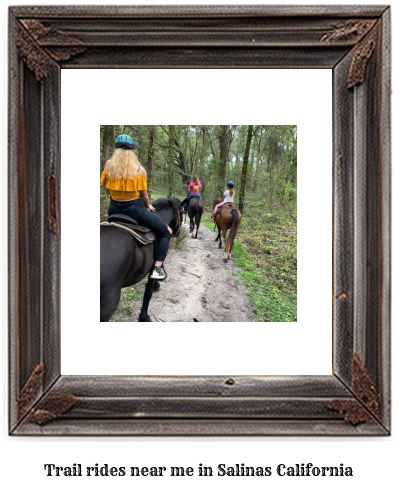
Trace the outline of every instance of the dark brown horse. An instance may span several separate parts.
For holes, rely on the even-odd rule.
[[[216,215],[215,220],[216,225],[218,229],[218,235],[215,241],[219,240],[219,248],[223,247],[222,246],[221,237],[221,233],[223,234],[224,242],[224,257],[223,261],[226,262],[231,258],[231,252],[238,229],[240,225],[242,216],[240,210],[231,204],[229,205],[225,205],[221,207]],[[230,228],[230,231],[228,237],[226,237],[227,232]]]
[[[200,197],[192,196],[187,207],[187,210],[190,221],[190,226],[189,230],[191,233],[191,237],[197,239],[197,236],[203,211],[203,203]],[[194,237],[194,229],[196,225],[196,232]]]
[[[216,199],[214,197],[213,202],[213,210],[214,210],[217,204],[222,203],[222,200]],[[215,226],[214,227],[214,232],[216,229],[216,220],[214,219]]]
[[[120,228],[109,226],[100,226],[100,321],[108,322],[118,306],[121,294],[121,289],[137,283],[148,275],[154,264],[154,243],[144,245],[135,240],[130,233]],[[152,203],[156,211],[163,221],[172,228],[173,236],[179,236],[181,221],[181,201],[174,198],[161,198]],[[156,280],[148,278],[145,290],[142,307],[139,317],[139,321],[147,322],[151,321],[147,313],[149,304],[154,290],[158,290],[160,286]]]

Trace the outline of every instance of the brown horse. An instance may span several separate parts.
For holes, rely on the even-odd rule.
[[[217,199],[213,199],[213,210],[214,210],[217,204],[222,203],[222,200]],[[214,227],[214,232],[216,229],[216,220],[214,219],[215,226]]]
[[[223,261],[226,262],[231,258],[231,252],[236,235],[241,222],[241,218],[242,218],[240,210],[232,204],[226,205],[220,208],[215,218],[215,222],[218,229],[218,235],[215,241],[219,240],[219,248],[223,247],[222,246],[221,237],[221,233],[223,234],[224,242],[224,257]],[[228,229],[230,229],[229,235],[227,238],[226,235]]]

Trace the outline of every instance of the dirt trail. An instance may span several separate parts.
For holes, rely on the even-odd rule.
[[[218,249],[218,242],[215,242],[216,233],[204,226],[200,226],[197,239],[191,239],[187,220],[182,227],[180,237],[186,235],[185,239],[178,246],[174,245],[170,249],[165,262],[165,266],[168,276],[166,280],[162,282],[160,290],[154,293],[148,311],[152,321],[177,322],[193,322],[195,317],[199,322],[212,322],[227,321],[248,322],[252,321],[252,309],[250,305],[245,286],[237,281],[235,273],[240,269],[230,259],[227,264],[223,262],[223,249]],[[128,321],[136,321],[139,314],[139,306],[137,306]],[[144,291],[144,285],[137,287]]]

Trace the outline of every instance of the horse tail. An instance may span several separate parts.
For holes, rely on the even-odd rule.
[[[197,229],[199,226],[200,219],[199,214],[199,199],[195,200],[195,222],[197,226]]]
[[[232,219],[232,223],[229,235],[229,243],[232,244],[237,234],[238,229],[239,215],[237,210],[235,209],[234,208],[231,212]]]

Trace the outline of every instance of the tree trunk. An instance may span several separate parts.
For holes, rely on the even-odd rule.
[[[205,168],[205,160],[206,142],[205,136],[206,134],[206,126],[202,127],[202,151],[201,162],[201,166],[204,171]]]
[[[173,125],[169,125],[169,154],[168,159],[169,157],[168,164],[168,196],[172,197],[173,193],[173,149],[174,127]]]
[[[197,151],[198,143],[198,136],[196,131],[195,136],[195,145],[194,149],[192,148],[191,143],[191,141],[189,147],[190,151],[191,169],[191,180],[193,179],[195,168],[195,164]]]
[[[222,131],[220,137],[220,170],[219,177],[221,184],[225,181],[226,171],[229,151],[230,131],[230,125],[222,125]]]
[[[137,130],[135,136],[135,152],[140,162],[144,162],[144,149],[145,147],[143,141],[143,126],[139,125],[141,126],[137,126]]]
[[[121,133],[121,125],[113,125],[113,127],[114,141]]]
[[[174,149],[177,153],[178,154],[177,159],[177,163],[181,170],[182,171],[177,173],[180,174],[182,178],[182,183],[186,184],[190,177],[187,173],[185,155],[182,150],[178,139],[178,135],[176,131],[174,131],[173,140],[174,145]]]
[[[247,174],[247,170],[249,158],[250,147],[252,138],[253,130],[253,125],[248,125],[248,131],[243,163],[242,168],[240,184],[240,192],[239,205],[238,207],[243,215],[244,209],[245,192],[246,186]]]
[[[220,170],[219,177],[221,182],[222,190],[226,186],[222,183],[226,180],[226,173],[228,161],[230,147],[234,138],[234,133],[238,125],[221,125],[222,131],[219,138],[220,144]]]
[[[147,162],[146,170],[147,172],[147,182],[149,201],[151,202],[152,181],[153,173],[153,158],[155,146],[155,139],[156,125],[150,125],[149,142],[149,146]]]
[[[114,149],[113,126],[109,125],[104,125],[103,136],[103,144],[102,149],[103,147],[101,166],[101,172],[103,171],[106,161],[110,159],[113,153]]]

